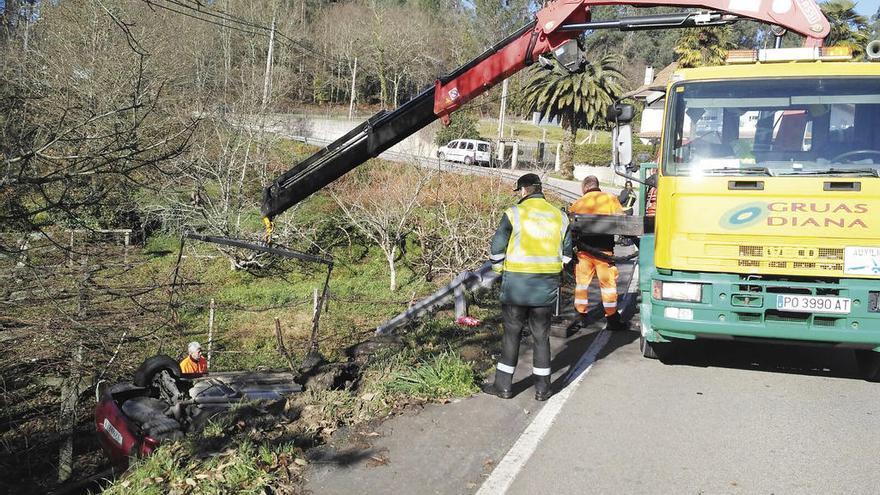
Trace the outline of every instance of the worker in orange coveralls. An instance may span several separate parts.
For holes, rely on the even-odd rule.
[[[625,328],[617,309],[618,294],[617,289],[618,270],[612,259],[614,246],[614,236],[610,234],[579,234],[574,243],[577,250],[576,285],[574,296],[574,306],[580,316],[581,327],[586,325],[585,317],[589,309],[588,290],[594,275],[598,274],[601,296],[607,323],[605,328],[609,330],[621,330]],[[583,196],[570,206],[569,212],[573,214],[623,215],[623,209],[616,195],[600,191],[599,182],[596,176],[586,176],[582,182]]]
[[[201,354],[201,346],[198,342],[194,341],[188,344],[188,354],[180,363],[181,372],[186,374],[207,373],[207,360]]]

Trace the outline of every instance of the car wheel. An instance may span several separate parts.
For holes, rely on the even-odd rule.
[[[469,156],[468,156],[464,158],[464,164],[467,165],[472,165],[473,163],[473,158]]]
[[[439,154],[438,152],[438,159],[441,161],[445,161],[446,159],[446,157],[444,153],[440,152]]]
[[[180,371],[179,364],[173,359],[166,355],[159,355],[147,358],[135,372],[133,378],[133,382],[136,386],[143,387],[147,387],[151,386],[154,377],[158,373],[164,370],[169,372],[176,378],[180,378]]]

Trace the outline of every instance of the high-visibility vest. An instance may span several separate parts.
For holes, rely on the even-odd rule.
[[[506,210],[505,214],[513,227],[503,264],[503,271],[525,273],[559,273],[563,266],[562,244],[569,222],[566,215],[542,198],[533,198],[522,202]]]

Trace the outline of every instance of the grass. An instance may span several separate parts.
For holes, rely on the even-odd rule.
[[[474,371],[470,365],[464,362],[458,354],[452,351],[448,350],[418,364],[415,368],[411,368],[395,373],[392,378],[386,385],[386,389],[391,393],[432,400],[444,399],[467,396],[476,392],[475,377]]]
[[[243,440],[233,446],[203,459],[198,458],[198,449],[193,442],[179,442],[162,446],[150,456],[139,461],[127,471],[125,476],[116,481],[102,493],[110,495],[185,493],[219,494],[224,493],[249,494],[264,494],[269,490],[275,493],[284,493],[291,476],[288,468],[292,467],[296,477],[304,461],[295,447],[287,443],[276,445],[266,442],[258,444],[248,440]]]
[[[529,122],[514,120],[512,122],[508,119],[505,125],[505,138],[516,138],[524,141],[539,142],[544,138],[544,132],[546,129],[546,142],[555,144],[562,142],[565,132],[560,126],[552,125],[535,125]],[[496,138],[498,125],[497,120],[484,119],[479,121],[478,128],[481,136]],[[595,131],[596,142],[601,143],[610,143],[611,140],[609,131]],[[579,143],[586,139],[589,135],[590,130],[579,129],[576,136],[576,142]]]

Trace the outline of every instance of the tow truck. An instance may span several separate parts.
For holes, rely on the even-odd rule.
[[[880,378],[880,163],[880,64],[854,61],[848,47],[806,47],[798,48],[731,51],[725,66],[678,70],[667,87],[659,163],[644,165],[643,170],[657,169],[656,228],[641,236],[640,277],[641,350],[645,357],[662,358],[684,342],[699,339],[729,339],[806,344],[852,348],[865,377],[874,381]],[[615,141],[618,168],[626,165],[631,139],[629,126],[621,121]],[[878,59],[879,42],[867,46],[869,58]]]
[[[450,113],[517,71],[552,56],[571,71],[582,69],[584,56],[577,38],[586,31],[602,29],[637,30],[718,26],[749,19],[773,25],[777,48],[733,53],[728,66],[680,70],[668,88],[659,164],[644,164],[640,178],[631,176],[631,137],[628,125],[633,110],[619,103],[608,111],[615,123],[614,164],[619,173],[644,183],[646,171],[657,169],[656,217],[646,215],[645,197],[641,198],[641,218],[573,217],[572,228],[584,231],[640,236],[640,346],[644,357],[656,358],[681,341],[707,338],[808,343],[853,348],[869,379],[880,378],[880,169],[880,65],[854,61],[847,48],[822,46],[831,27],[814,0],[728,2],[716,0],[556,0],[537,12],[536,19],[392,112],[382,111],[280,176],[263,190],[262,216],[270,237],[273,218],[362,163],[379,154],[436,119],[448,122]],[[696,7],[704,10],[609,20],[592,20],[592,5],[671,6]],[[779,48],[786,29],[805,37],[802,48]],[[866,47],[874,59],[880,56],[880,41]]]

